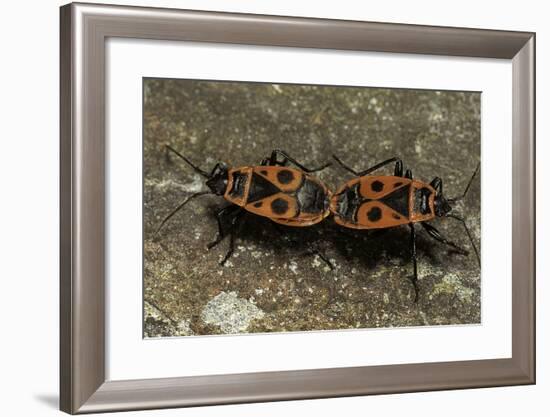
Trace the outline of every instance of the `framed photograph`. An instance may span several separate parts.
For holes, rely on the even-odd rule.
[[[61,8],[61,409],[70,414],[527,384],[535,383],[535,107],[535,33],[70,3]]]

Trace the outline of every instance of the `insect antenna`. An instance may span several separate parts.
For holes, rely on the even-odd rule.
[[[465,189],[462,195],[458,197],[452,198],[447,199],[448,202],[453,203],[461,200],[464,199],[467,194],[474,179],[480,168],[480,163],[478,163],[476,168]]]
[[[193,163],[180,153],[169,145],[165,145],[166,148],[174,153],[183,160],[190,166],[194,169],[193,170],[202,176],[206,178],[210,178],[210,175],[205,171],[201,169],[195,165]]]
[[[458,216],[451,214],[447,214],[446,217],[449,217],[457,220],[462,223],[463,226],[469,238],[472,247],[476,255],[478,262],[478,263],[481,268],[481,262],[479,252],[474,242],[474,240],[468,228],[464,219]]]
[[[191,200],[199,196],[208,194],[212,194],[212,192],[210,191],[202,191],[193,194],[187,198],[171,212],[165,217],[156,230],[153,236],[156,237],[159,232],[166,222],[171,218],[181,209]]]

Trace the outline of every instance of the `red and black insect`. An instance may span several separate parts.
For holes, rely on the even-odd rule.
[[[201,191],[190,196],[165,217],[158,228],[157,233],[166,222],[192,199],[202,195],[213,194],[224,197],[231,204],[222,208],[217,212],[218,230],[217,238],[208,245],[209,250],[229,235],[230,239],[230,248],[220,264],[225,263],[234,251],[234,234],[244,213],[248,212],[268,218],[276,223],[288,226],[299,227],[309,226],[318,223],[330,214],[330,202],[331,192],[320,180],[310,174],[324,169],[331,165],[330,162],[313,169],[307,168],[281,150],[273,150],[270,157],[263,159],[259,166],[249,166],[230,168],[223,163],[217,163],[209,174],[201,169],[169,145],[165,147],[182,159],[196,172],[205,178],[209,191]],[[327,259],[316,251],[311,251],[317,254],[331,266]],[[288,162],[293,163],[298,169],[287,167]],[[282,160],[278,161],[278,156],[283,156]]]
[[[345,169],[356,176],[337,190],[331,198],[330,209],[337,224],[347,228],[360,229],[385,229],[407,224],[411,233],[410,247],[413,264],[413,283],[415,291],[415,303],[418,298],[418,281],[415,225],[420,224],[429,235],[439,242],[449,246],[462,255],[469,255],[468,251],[442,236],[440,232],[432,225],[427,222],[437,217],[446,217],[458,220],[463,225],[480,265],[480,257],[471,234],[464,219],[454,214],[450,213],[452,209],[451,205],[465,197],[479,169],[479,163],[476,169],[461,196],[448,199],[443,196],[443,183],[440,177],[435,177],[429,184],[413,179],[412,172],[409,168],[403,175],[403,164],[401,160],[394,157],[373,166],[361,172],[357,172],[345,164],[333,154],[334,159]],[[373,172],[395,161],[394,176],[389,176],[368,175]]]

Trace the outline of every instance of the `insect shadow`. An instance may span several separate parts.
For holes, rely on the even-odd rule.
[[[333,264],[334,259],[345,268],[355,263],[350,261],[358,260],[359,274],[349,274],[359,287],[369,286],[380,291],[387,290],[382,276],[374,283],[369,278],[382,268],[388,268],[387,260],[393,260],[401,266],[406,266],[410,261],[410,254],[407,242],[408,230],[399,228],[385,230],[384,233],[342,230],[339,226],[329,221],[307,228],[297,228],[278,225],[268,219],[245,213],[242,223],[247,225],[236,233],[236,244],[246,246],[252,243],[261,250],[272,254],[272,258],[287,262],[293,260],[306,262],[307,257],[316,256],[330,266],[330,271],[326,268],[316,269],[317,273],[313,276],[306,274],[309,279],[317,280],[316,284],[329,292],[327,306],[345,297],[338,293],[338,284],[333,275],[343,272]],[[435,252],[442,248],[434,248],[433,242],[421,236],[418,240],[418,248],[425,262],[435,265],[440,264],[439,257]],[[215,218],[220,205],[208,204],[209,217]],[[414,289],[404,276],[403,287],[414,299]],[[222,254],[227,250],[224,245],[219,245],[211,252]],[[448,254],[459,253],[449,249]],[[319,276],[332,278],[319,280]],[[395,268],[394,264],[389,268]]]
[[[324,225],[320,224],[302,228],[280,225],[273,222],[269,219],[245,212],[235,231],[235,238],[234,245],[244,245],[253,244],[264,251],[273,254],[274,258],[286,261],[308,257],[317,256],[333,271],[334,266],[330,259],[330,242],[324,238]],[[233,254],[230,240],[226,238],[226,241],[210,248],[210,251],[224,256],[221,263],[230,260]],[[212,203],[207,205],[208,216],[213,222],[216,218],[220,208],[219,204]]]
[[[359,286],[368,286],[379,291],[387,291],[387,283],[384,276],[380,274],[381,267],[390,276],[392,268],[401,267],[407,269],[410,262],[410,251],[408,243],[409,230],[403,227],[389,229],[366,231],[343,230],[336,225],[325,225],[324,238],[331,241],[331,249],[338,259],[347,264],[357,265],[358,273],[349,276]],[[430,239],[420,234],[417,241],[417,249],[422,258],[423,264],[438,267],[456,265],[457,260],[462,258],[459,252],[451,248],[442,249],[438,246],[434,246]],[[402,288],[412,299],[416,297],[414,287],[410,285],[413,274],[402,276]],[[421,288],[424,283],[420,283]]]

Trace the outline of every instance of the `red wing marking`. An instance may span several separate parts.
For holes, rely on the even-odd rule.
[[[359,191],[362,197],[367,199],[376,200],[381,198],[401,187],[410,184],[411,180],[406,178],[393,176],[365,176],[360,178],[360,186]]]
[[[386,205],[378,201],[370,201],[362,204],[357,211],[357,225],[367,229],[387,228],[409,223],[409,219]]]
[[[298,209],[296,200],[293,196],[280,192],[265,198],[245,205],[244,208],[250,212],[262,216],[272,218],[289,219],[294,217],[298,214]]]
[[[254,172],[266,178],[280,189],[281,191],[288,192],[296,191],[302,182],[304,173],[300,170],[286,167],[274,166],[258,166],[253,168]]]

